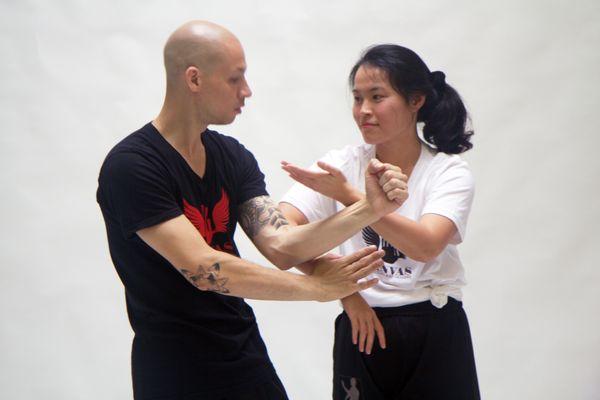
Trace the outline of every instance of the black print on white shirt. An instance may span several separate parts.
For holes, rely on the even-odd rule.
[[[384,239],[379,236],[372,228],[367,227],[362,230],[363,239],[367,245],[375,245],[378,249],[380,248],[385,251],[385,255],[382,258],[385,264],[377,272],[391,278],[409,278],[412,274],[412,267],[403,267],[396,265],[394,265],[398,259],[406,259],[406,256]]]
[[[404,259],[406,258],[404,254],[395,248],[388,242],[380,237],[371,227],[368,226],[362,230],[363,239],[367,245],[375,245],[379,250],[381,242],[381,249],[385,251],[384,257],[382,258],[385,263],[392,264],[396,262],[400,258]]]

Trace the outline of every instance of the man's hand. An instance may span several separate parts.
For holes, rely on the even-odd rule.
[[[403,174],[400,168],[391,164],[383,163],[373,158],[367,167],[365,178],[366,197],[368,202],[378,216],[382,217],[392,212],[400,206],[408,197],[407,176]]]
[[[366,302],[358,292],[341,300],[343,307],[351,322],[352,330],[352,341],[354,345],[358,345],[358,351],[371,354],[376,334],[379,341],[380,347],[386,349],[386,342],[384,329],[373,309]]]
[[[316,287],[318,293],[317,299],[324,302],[339,299],[347,296],[358,291],[366,289],[374,285],[378,282],[377,278],[358,283],[358,280],[366,277],[384,264],[381,258],[386,253],[382,250],[376,251],[376,246],[369,246],[357,251],[350,255],[341,257],[332,255],[326,255],[314,260],[315,265],[312,273],[309,277]]]

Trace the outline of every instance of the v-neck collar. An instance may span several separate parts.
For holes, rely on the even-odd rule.
[[[191,174],[201,181],[205,180],[208,175],[212,172],[212,159],[209,155],[205,140],[205,135],[208,131],[208,129],[200,133],[200,139],[204,147],[205,155],[205,167],[203,176],[198,175],[189,164],[185,158],[181,154],[177,149],[172,146],[154,125],[150,122],[149,124],[153,132],[158,135],[159,139],[169,150],[177,158],[183,163]]]

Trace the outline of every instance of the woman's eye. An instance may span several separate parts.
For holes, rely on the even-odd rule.
[[[373,98],[373,100],[378,101],[384,98],[383,97],[382,95],[374,95]]]

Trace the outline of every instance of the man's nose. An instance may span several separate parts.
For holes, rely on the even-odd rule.
[[[253,96],[252,95],[252,91],[249,86],[247,82],[245,82],[245,84],[243,88],[242,87],[242,92],[241,92],[243,97],[245,98]]]

